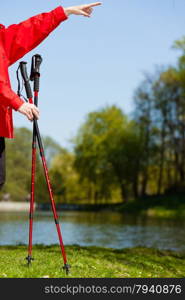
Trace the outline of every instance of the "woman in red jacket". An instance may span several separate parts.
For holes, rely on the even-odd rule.
[[[67,19],[71,14],[78,15],[82,15],[86,17],[90,17],[95,6],[101,5],[101,3],[99,2],[89,4],[65,8],[60,6],[48,13],[43,13],[33,17],[19,24],[12,25],[6,28],[0,24],[0,190],[5,182],[5,138],[13,138],[13,126],[12,111],[13,109],[23,114],[31,121],[32,121],[34,117],[39,118],[39,110],[34,104],[25,103],[12,91],[9,78],[8,67],[10,66],[23,56],[41,43],[59,24]]]

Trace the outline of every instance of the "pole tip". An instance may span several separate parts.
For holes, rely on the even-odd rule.
[[[26,256],[27,263],[28,261],[28,266],[30,266],[31,262],[35,259],[31,256],[29,254],[27,258]]]
[[[63,268],[63,270],[67,271],[66,272],[66,274],[67,276],[70,272],[71,266],[69,264],[65,264]]]

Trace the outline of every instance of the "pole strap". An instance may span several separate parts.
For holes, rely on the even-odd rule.
[[[17,94],[18,96],[23,98],[26,102],[28,102],[27,98],[22,94],[23,86],[23,78],[22,81],[22,87],[21,85],[20,76],[19,78],[20,70],[20,64],[19,67],[17,69],[16,74],[18,85],[17,90]]]

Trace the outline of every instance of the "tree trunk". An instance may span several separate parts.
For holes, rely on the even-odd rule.
[[[165,144],[165,122],[163,122],[161,137],[161,144],[160,155],[159,172],[158,184],[157,193],[159,196],[161,193],[161,191],[163,183],[163,174],[164,164],[164,160]]]
[[[133,184],[133,188],[134,198],[137,199],[139,195],[139,191],[137,190],[139,190],[138,179],[138,174],[137,174],[134,179]]]
[[[173,160],[173,153],[172,155],[171,151],[169,151],[169,155],[167,167],[167,188],[171,187],[173,183],[172,176],[172,170],[171,163]]]
[[[128,198],[128,191],[126,187],[125,188],[125,184],[121,183],[120,187],[121,189],[121,193],[122,199],[124,203],[127,203],[129,199]]]
[[[147,186],[148,182],[148,170],[146,170],[143,174],[142,180],[141,191],[141,195],[144,196],[146,195]]]

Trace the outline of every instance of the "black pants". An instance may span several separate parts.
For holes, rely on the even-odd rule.
[[[0,189],[1,189],[5,182],[6,174],[5,156],[5,139],[4,137],[0,137]]]

